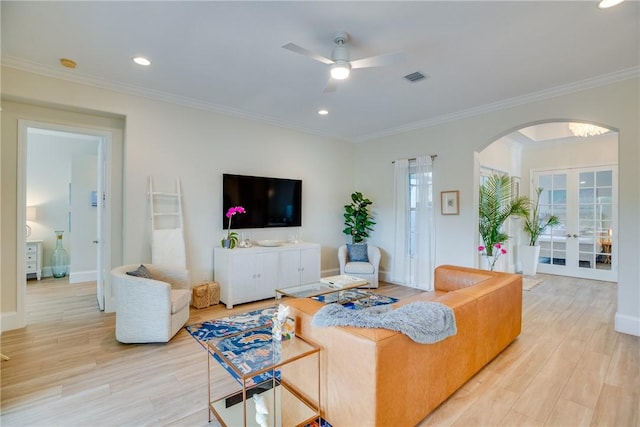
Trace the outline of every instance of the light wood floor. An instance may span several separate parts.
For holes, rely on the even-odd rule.
[[[1,363],[1,426],[216,426],[207,422],[207,362],[205,352],[183,329],[169,344],[123,345],[114,340],[114,315],[98,312],[93,284],[70,284],[59,280],[28,281],[28,327],[2,334],[0,351],[12,359]],[[640,338],[614,332],[613,324],[616,302],[616,284],[543,275],[543,283],[524,294],[523,332],[517,340],[423,421],[419,426],[602,426],[623,427],[640,425]],[[273,305],[272,300],[235,307],[231,312],[220,306],[191,311],[190,323],[227,316],[232,313]],[[379,293],[401,297],[415,294],[415,290],[383,284]]]

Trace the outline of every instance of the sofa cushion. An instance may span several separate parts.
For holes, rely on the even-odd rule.
[[[350,262],[345,265],[344,270],[345,274],[374,274],[374,267],[371,263],[365,262]]]
[[[348,258],[348,262],[369,262],[368,255],[368,251],[367,244],[347,244]]]
[[[144,265],[140,264],[140,266],[135,270],[126,272],[126,274],[131,276],[144,278],[148,279],[152,279],[152,275],[149,271]]]
[[[191,296],[191,291],[182,289],[178,289],[176,290],[171,290],[171,314],[178,312],[190,304]]]

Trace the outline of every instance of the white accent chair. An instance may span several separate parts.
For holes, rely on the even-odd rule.
[[[371,288],[378,288],[379,284],[378,278],[379,272],[379,266],[381,255],[379,248],[373,245],[367,244],[367,255],[369,262],[349,262],[348,255],[347,246],[345,245],[340,246],[338,250],[338,256],[340,268],[340,274],[358,277],[368,281]]]
[[[111,272],[111,280],[115,292],[116,306],[116,339],[122,343],[144,343],[167,342],[185,325],[189,318],[189,308],[191,300],[191,290],[188,270],[171,268],[150,264],[143,264],[150,272],[152,279],[127,275],[126,272],[136,270],[140,264],[132,264],[114,268]]]

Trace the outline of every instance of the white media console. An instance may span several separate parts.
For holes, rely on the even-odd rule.
[[[275,297],[275,288],[284,288],[319,281],[321,272],[321,245],[314,243],[300,243],[294,244],[284,243],[280,246],[270,247],[255,246],[248,248],[225,249],[220,247],[214,248],[214,280],[220,284],[220,299],[230,309],[237,304]]]

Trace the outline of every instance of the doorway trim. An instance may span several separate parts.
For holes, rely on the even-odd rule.
[[[98,171],[98,193],[102,203],[102,217],[98,224],[98,235],[102,236],[101,248],[98,252],[98,278],[102,278],[102,287],[106,287],[109,277],[105,273],[110,264],[111,244],[110,240],[111,230],[111,217],[110,198],[106,196],[111,194],[111,178],[112,144],[113,136],[111,132],[102,130],[21,119],[18,123],[17,172],[17,225],[16,270],[17,274],[16,329],[27,325],[26,312],[26,275],[24,259],[20,254],[24,254],[26,245],[26,237],[24,231],[26,227],[26,177],[28,130],[32,128],[93,136],[99,139],[98,156],[99,160]],[[103,302],[99,307],[105,307]]]

